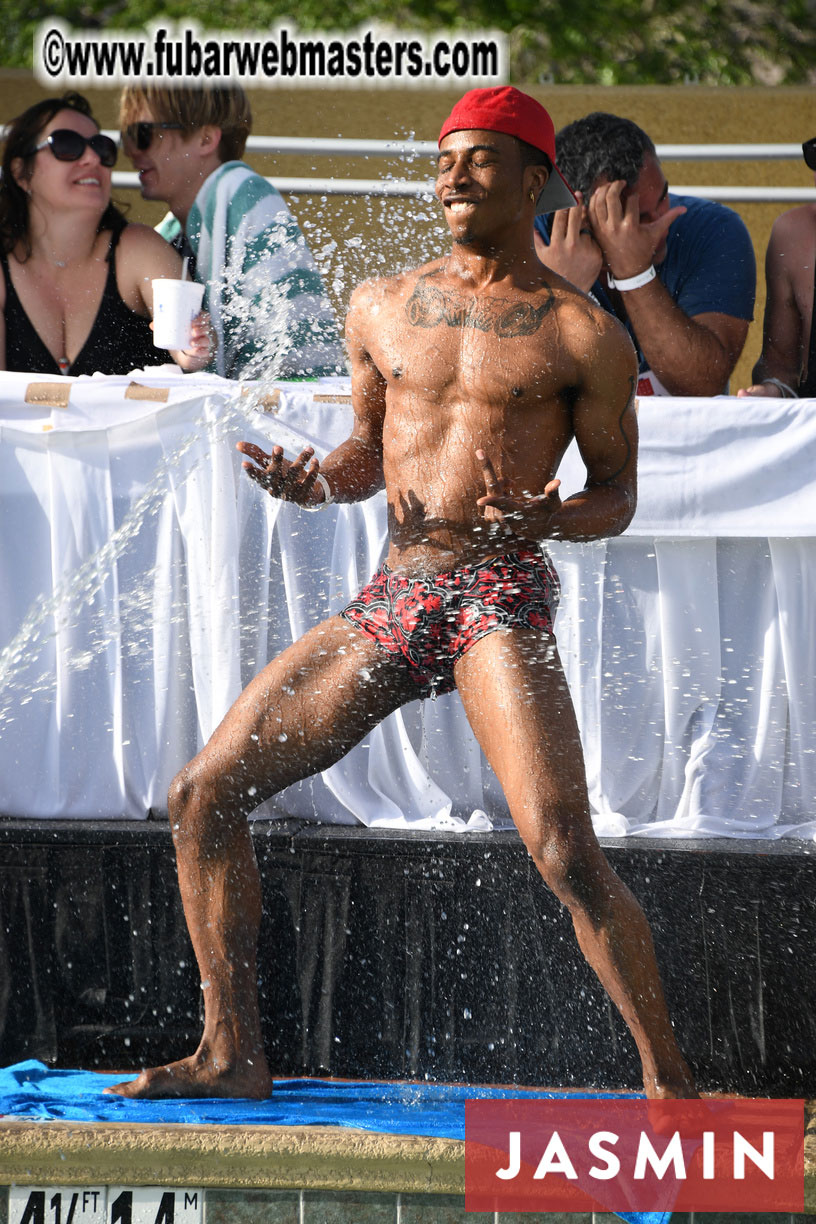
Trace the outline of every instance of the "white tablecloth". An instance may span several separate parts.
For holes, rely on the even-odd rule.
[[[260,408],[260,390],[162,369],[127,378],[57,379],[31,393],[29,376],[0,373],[0,814],[19,817],[144,818],[149,808],[162,809],[172,774],[201,746],[241,688],[270,657],[313,623],[341,607],[376,567],[385,546],[385,497],[312,515],[265,497],[241,472],[235,440],[280,441],[291,455],[310,441],[322,455],[346,435],[350,416],[346,383],[278,384]],[[595,826],[601,835],[813,837],[816,832],[816,710],[813,614],[816,596],[816,401],[641,399],[640,502],[632,527],[618,540],[551,548],[564,585],[556,632],[581,725]],[[417,829],[486,828],[507,822],[503,799],[453,695],[412,705],[391,717],[333,769],[282,794],[260,813]],[[572,452],[560,471],[565,494],[582,487],[584,471]],[[55,384],[71,388],[68,407],[47,407]]]

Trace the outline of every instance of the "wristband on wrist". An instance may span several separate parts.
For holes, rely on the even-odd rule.
[[[608,276],[609,285],[621,292],[627,292],[642,287],[654,279],[657,274],[654,265],[650,265],[646,270],[641,273],[631,277],[622,279],[615,279],[610,272]]]
[[[788,384],[777,378],[773,377],[769,377],[762,380],[763,385],[774,385],[781,393],[782,397],[787,398],[798,398],[797,392]]]
[[[317,506],[307,506],[306,510],[322,510],[334,502],[334,494],[328,481],[324,476],[322,471],[318,471],[316,476],[314,476],[314,483],[322,487],[323,493],[323,501],[317,503]]]

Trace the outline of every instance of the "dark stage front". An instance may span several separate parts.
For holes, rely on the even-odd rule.
[[[259,971],[267,1046],[275,1074],[638,1088],[638,1061],[632,1040],[578,953],[567,915],[540,880],[516,833],[443,835],[279,822],[253,825],[265,895]],[[199,984],[177,892],[173,851],[167,822],[69,822],[0,821],[0,1060],[4,1065],[32,1057],[61,1067],[132,1068],[190,1053],[199,1033]],[[811,961],[816,940],[816,849],[810,842],[673,842],[630,839],[604,843],[610,859],[642,903],[650,920],[674,1024],[702,1089],[816,1097],[816,1044]]]

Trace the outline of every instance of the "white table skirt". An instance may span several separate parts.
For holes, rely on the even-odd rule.
[[[163,809],[170,778],[201,746],[245,683],[283,646],[344,604],[377,566],[385,546],[385,497],[312,515],[271,500],[242,475],[236,440],[280,441],[291,455],[309,441],[322,455],[346,435],[350,418],[346,383],[277,384],[271,411],[258,408],[259,391],[215,379],[154,370],[131,378],[55,379],[24,402],[33,377],[0,373],[0,813],[13,817],[144,818],[150,808]],[[564,586],[556,630],[581,729],[595,826],[600,835],[812,837],[816,834],[816,664],[813,628],[816,582],[816,401],[642,399],[639,512],[625,537],[551,549]],[[465,720],[458,697],[412,704],[390,717],[337,766],[281,794],[258,813],[413,829],[487,829],[508,823],[503,798]],[[560,470],[565,494],[582,487],[584,471],[572,452]],[[46,406],[55,384],[71,388],[68,407]],[[133,380],[166,400],[131,398]]]

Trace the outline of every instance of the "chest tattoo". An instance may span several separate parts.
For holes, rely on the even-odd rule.
[[[511,338],[531,335],[538,330],[553,304],[553,295],[549,287],[545,287],[546,298],[538,307],[526,302],[509,299],[466,296],[449,289],[439,289],[423,277],[418,282],[405,307],[408,323],[415,327],[432,328],[442,325],[450,327],[491,332],[501,338]]]

